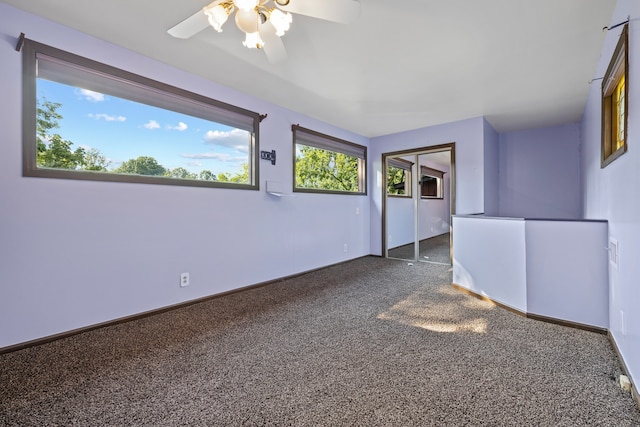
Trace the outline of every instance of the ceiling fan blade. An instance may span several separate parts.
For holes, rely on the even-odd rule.
[[[288,4],[283,6],[275,2],[277,7],[284,11],[308,16],[325,20],[346,24],[354,21],[360,16],[360,2],[356,0],[290,0]]]
[[[259,25],[259,34],[264,43],[263,50],[268,59],[271,64],[276,64],[282,62],[288,57],[282,39],[276,35],[276,29],[270,21],[267,21]]]
[[[198,12],[174,26],[167,31],[170,35],[177,38],[186,39],[191,37],[208,27],[209,23],[207,18],[203,11],[199,10]]]

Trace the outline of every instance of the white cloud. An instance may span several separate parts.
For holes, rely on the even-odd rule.
[[[104,94],[85,89],[78,89],[80,90],[76,90],[76,94],[77,94],[86,100],[93,102],[101,102],[105,101],[106,98]]]
[[[189,159],[204,160],[217,160],[223,162],[231,162],[235,163],[240,162],[246,162],[248,157],[238,156],[233,156],[229,154],[225,153],[198,153],[196,154],[181,154],[181,157]]]
[[[104,120],[108,122],[114,122],[112,121],[118,122],[122,122],[126,121],[126,117],[122,116],[113,116],[106,114],[104,114],[100,113],[102,114],[89,114],[89,117],[93,118],[97,120]]]
[[[180,131],[183,131],[187,129],[189,127],[183,122],[179,122],[178,125],[174,126],[168,126],[168,129]]]
[[[146,129],[150,129],[151,130],[160,128],[160,124],[156,121],[154,120],[150,120],[150,121],[143,125]]]
[[[204,137],[205,142],[209,144],[222,146],[232,148],[242,152],[247,152],[250,144],[249,136],[249,132],[239,129],[234,129],[231,131],[219,131],[217,130],[213,131],[209,130]]]

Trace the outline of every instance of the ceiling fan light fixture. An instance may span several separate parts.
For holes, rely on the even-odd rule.
[[[274,9],[270,14],[269,19],[275,28],[277,36],[283,36],[289,29],[292,22],[292,15],[288,12],[284,13],[278,9]]]
[[[241,30],[246,33],[257,33],[258,29],[258,23],[260,19],[259,14],[254,10],[247,11],[243,10],[238,10],[235,15],[235,20],[237,27]]]
[[[255,48],[259,49],[263,48],[264,44],[264,43],[260,36],[258,32],[253,32],[255,33],[246,33],[245,41],[243,41],[243,45],[248,48]]]
[[[244,11],[250,11],[254,10],[259,3],[259,0],[232,0],[235,5],[235,6]]]
[[[292,15],[297,14],[334,22],[347,24],[354,21],[360,13],[360,0],[293,0],[226,0],[209,0],[211,3],[167,31],[171,36],[182,39],[188,39],[211,25],[217,32],[222,32],[222,28],[232,14],[236,15],[234,19],[239,30],[245,32],[245,40],[241,43],[248,48],[261,48],[265,45],[264,53],[272,64],[279,62],[286,58],[286,51],[281,37],[290,29],[293,19]]]
[[[231,5],[226,7],[219,3],[214,6],[211,5],[204,8],[203,10],[208,19],[210,25],[218,32],[222,32],[222,25],[227,21],[228,17],[232,11],[233,6]]]

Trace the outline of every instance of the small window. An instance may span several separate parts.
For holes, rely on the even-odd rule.
[[[627,151],[627,128],[628,92],[628,24],[623,29],[609,66],[604,76],[602,86],[602,132],[601,167],[605,167]]]
[[[24,83],[24,176],[194,186],[258,189],[258,161],[257,163],[259,119],[258,114],[35,42],[27,39],[23,47]]]
[[[387,194],[391,196],[404,197],[412,197],[411,186],[412,177],[411,172],[413,162],[400,158],[388,158],[387,171]]]
[[[438,199],[443,199],[443,182],[444,172],[424,166],[421,166],[421,176],[420,180],[421,190],[421,198]]]
[[[366,147],[349,142],[294,125],[292,128],[294,145],[294,191],[305,192],[324,192],[344,194],[366,194]]]

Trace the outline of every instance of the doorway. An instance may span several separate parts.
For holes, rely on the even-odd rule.
[[[382,231],[383,253],[384,257],[416,262],[427,262],[451,265],[452,258],[451,216],[455,214],[455,143],[419,148],[382,154],[383,170],[383,194]]]

